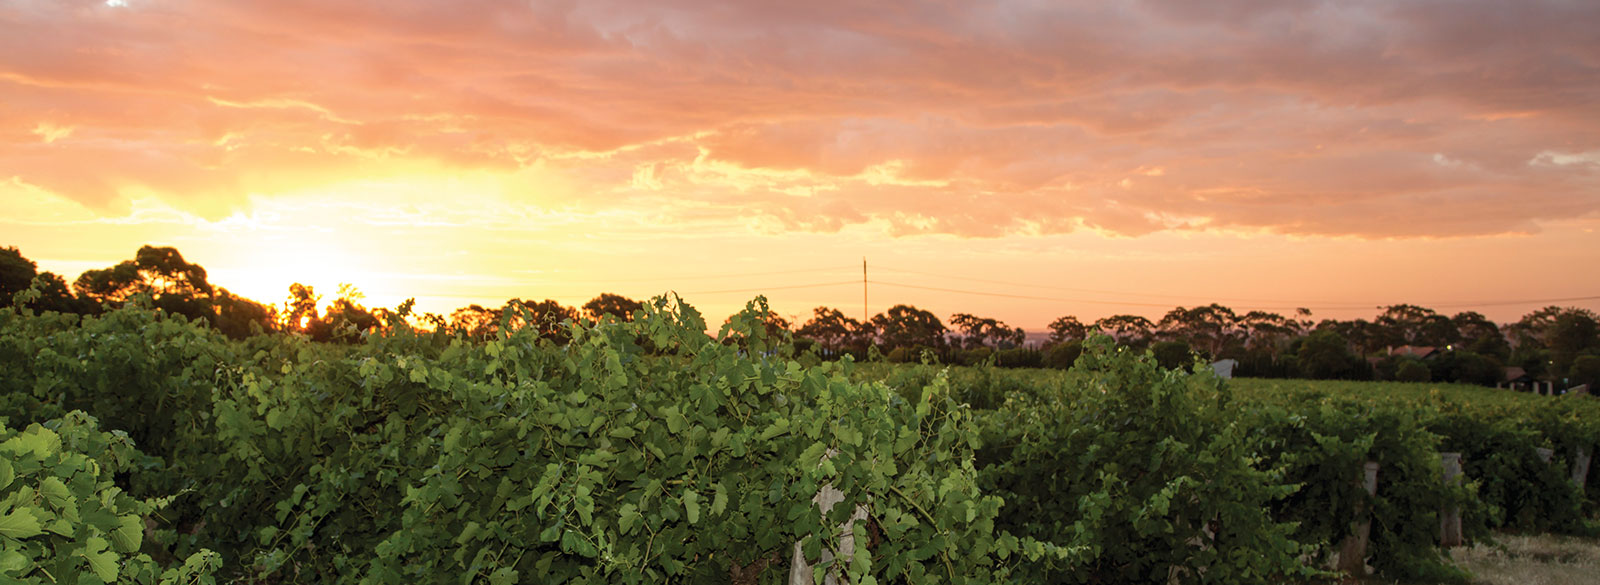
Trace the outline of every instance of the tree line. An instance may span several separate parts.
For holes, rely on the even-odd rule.
[[[1589,309],[1551,306],[1528,313],[1518,321],[1502,326],[1473,310],[1447,315],[1426,307],[1407,304],[1387,306],[1373,320],[1313,320],[1310,310],[1300,309],[1290,316],[1266,311],[1239,312],[1217,303],[1193,307],[1176,306],[1156,321],[1137,315],[1114,315],[1086,323],[1068,314],[1049,323],[1049,337],[1035,348],[1025,345],[1026,332],[998,320],[959,313],[950,316],[948,326],[931,312],[899,304],[865,322],[850,318],[834,307],[817,307],[812,318],[794,332],[826,354],[883,352],[890,361],[915,361],[928,354],[947,362],[1069,368],[1081,352],[1083,340],[1102,333],[1135,350],[1149,349],[1164,366],[1179,367],[1197,357],[1211,361],[1235,359],[1236,375],[1257,377],[1460,382],[1493,386],[1505,380],[1509,368],[1518,368],[1525,379],[1549,381],[1567,386],[1600,382],[1600,318]]]
[[[1069,314],[1051,321],[1046,341],[1029,345],[1025,331],[993,318],[958,312],[943,320],[930,311],[899,303],[863,322],[831,307],[816,307],[810,319],[798,324],[770,312],[766,328],[794,336],[797,348],[825,360],[845,355],[901,362],[933,359],[946,363],[1066,368],[1073,364],[1090,334],[1105,334],[1136,350],[1150,350],[1162,364],[1175,368],[1195,359],[1237,361],[1236,376],[1366,380],[1445,381],[1493,385],[1507,378],[1507,368],[1518,368],[1525,377],[1568,385],[1600,383],[1600,320],[1593,310],[1548,306],[1503,326],[1472,310],[1449,315],[1409,303],[1385,307],[1373,320],[1313,320],[1311,312],[1302,308],[1290,316],[1266,311],[1239,312],[1216,303],[1193,307],[1176,307],[1154,321],[1138,315],[1114,315],[1086,323]],[[446,315],[413,313],[411,300],[394,309],[363,307],[359,291],[344,285],[327,305],[311,286],[295,283],[281,307],[241,297],[208,282],[204,267],[186,261],[175,248],[144,246],[131,259],[106,268],[86,271],[70,284],[52,272],[42,272],[15,247],[0,248],[0,308],[21,297],[35,310],[91,314],[138,299],[164,311],[202,321],[235,338],[270,332],[299,332],[319,341],[351,341],[400,317],[471,339],[492,339],[506,329],[537,328],[543,337],[564,340],[562,322],[582,318],[631,320],[642,302],[607,292],[576,308],[553,300],[510,299],[498,308],[473,304]]]

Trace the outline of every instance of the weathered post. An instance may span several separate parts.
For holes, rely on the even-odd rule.
[[[1591,454],[1587,447],[1581,446],[1576,449],[1576,456],[1573,462],[1571,482],[1577,487],[1580,494],[1585,492],[1587,476],[1589,472]]]
[[[1365,576],[1366,570],[1365,557],[1371,529],[1370,512],[1367,507],[1365,498],[1356,505],[1355,523],[1354,532],[1344,540],[1341,546],[1337,569],[1353,576]],[[1364,466],[1360,480],[1368,497],[1375,497],[1379,462],[1367,461]]]
[[[1537,448],[1536,451],[1538,456],[1544,463],[1549,464],[1553,458],[1554,450],[1549,448]]]
[[[1464,542],[1460,506],[1451,504],[1441,511],[1440,545],[1444,547],[1460,546]],[[1443,482],[1447,487],[1460,484],[1462,477],[1461,453],[1453,452],[1440,453],[1443,475]]]
[[[815,564],[826,564],[831,563],[835,558],[832,551],[826,547],[822,547],[820,559],[814,564],[805,555],[803,551],[803,542],[798,541],[794,543],[791,559],[791,568],[788,581],[789,585],[816,585],[813,568]],[[838,551],[846,563],[853,556],[856,545],[853,528],[856,522],[865,522],[870,514],[865,504],[857,504],[850,519],[838,527],[839,543]],[[845,494],[830,483],[822,486],[812,500],[824,516],[837,504],[845,500]],[[839,585],[843,580],[841,572],[836,566],[824,575],[823,585]],[[837,455],[838,451],[829,448],[822,458],[825,461]],[[817,539],[822,535],[815,535]]]

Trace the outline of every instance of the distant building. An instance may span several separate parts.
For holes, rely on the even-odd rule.
[[[1231,379],[1233,376],[1233,371],[1239,362],[1233,359],[1224,359],[1212,363],[1211,366],[1218,377],[1224,379]]]
[[[1502,368],[1503,372],[1502,379],[1497,385],[1497,389],[1502,387],[1517,390],[1525,389],[1528,384],[1534,381],[1534,378],[1528,375],[1523,367],[1508,366]]]
[[[1407,345],[1403,346],[1390,348],[1388,354],[1392,357],[1407,357],[1419,360],[1429,360],[1438,356],[1440,352],[1438,347],[1422,346],[1414,346]]]

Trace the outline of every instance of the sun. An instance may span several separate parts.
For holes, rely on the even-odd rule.
[[[334,239],[307,238],[302,234],[297,237],[265,236],[255,243],[240,245],[214,268],[208,268],[212,284],[226,289],[235,294],[267,304],[282,305],[289,295],[289,287],[296,283],[312,287],[319,296],[318,310],[323,311],[336,298],[342,284],[350,284],[363,291],[384,286],[377,274],[367,268],[371,264],[350,254]],[[251,239],[247,235],[238,239]]]

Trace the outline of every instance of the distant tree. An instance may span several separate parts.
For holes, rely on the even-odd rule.
[[[1214,303],[1209,305],[1191,308],[1177,307],[1167,313],[1157,325],[1163,338],[1172,341],[1185,341],[1208,357],[1215,358],[1223,353],[1224,349],[1236,342],[1240,319],[1233,309]]]
[[[40,296],[29,305],[34,311],[85,314],[97,312],[97,305],[74,294],[64,279],[55,273],[46,271],[38,273],[30,287],[35,288],[40,292]],[[9,302],[12,295],[5,295],[4,301]],[[0,307],[6,306],[3,302]]]
[[[1347,341],[1337,332],[1329,328],[1320,328],[1306,337],[1300,344],[1297,362],[1302,376],[1314,379],[1366,379],[1366,364],[1362,359],[1350,353]]]
[[[212,285],[208,282],[205,269],[196,264],[188,263],[175,248],[145,245],[138,250],[135,258],[105,269],[86,271],[72,284],[79,294],[96,302],[118,304],[135,294],[149,294],[156,308],[196,319],[210,320],[214,315],[212,304]]]
[[[1379,328],[1382,344],[1393,346],[1405,345],[1442,347],[1454,343],[1458,334],[1455,324],[1447,317],[1440,315],[1431,309],[1409,304],[1386,306],[1384,311],[1373,322]]]
[[[1433,380],[1492,386],[1501,380],[1503,373],[1501,364],[1493,358],[1468,350],[1447,351],[1427,365],[1432,373],[1430,377]]]
[[[1568,387],[1587,384],[1591,395],[1600,394],[1600,355],[1582,355],[1575,358],[1566,376]]]
[[[1191,346],[1183,341],[1160,341],[1152,345],[1150,349],[1158,364],[1164,368],[1173,369],[1186,368],[1192,364],[1193,354]]]
[[[1473,311],[1457,313],[1451,320],[1456,329],[1456,338],[1459,342],[1457,349],[1462,349],[1486,356],[1502,359],[1508,357],[1511,349],[1503,333],[1498,325],[1481,314]]]
[[[1512,361],[1526,360],[1536,356],[1545,360],[1550,374],[1557,375],[1566,371],[1580,354],[1590,350],[1600,351],[1600,325],[1594,312],[1586,309],[1571,307],[1566,308],[1550,306],[1531,313],[1508,327],[1517,344]],[[1531,348],[1541,348],[1543,352],[1536,351]]]
[[[292,283],[289,288],[289,296],[285,303],[285,309],[281,314],[283,319],[281,323],[285,330],[292,330],[303,331],[319,318],[318,306],[322,297],[316,294],[313,287],[299,283]]]
[[[565,306],[552,299],[548,299],[535,303],[518,299],[511,299],[502,308],[500,313],[509,319],[512,315],[520,313],[513,308],[521,306],[525,311],[530,321],[525,323],[519,321],[514,323],[514,327],[532,326],[538,331],[540,336],[554,340],[558,343],[565,343],[568,339],[568,334],[563,322],[569,321],[576,322],[580,317],[577,309]]]
[[[1323,320],[1317,324],[1316,330],[1329,330],[1335,332],[1342,339],[1346,340],[1347,350],[1359,356],[1365,356],[1382,347],[1389,342],[1385,340],[1390,337],[1387,331],[1382,327],[1361,319],[1349,321]]]
[[[820,306],[814,309],[812,318],[804,323],[795,333],[799,336],[814,340],[822,347],[831,351],[842,351],[862,345],[861,333],[862,323],[845,315],[839,309]]]
[[[313,338],[322,341],[343,341],[350,342],[358,340],[361,334],[375,330],[383,324],[370,310],[358,303],[364,296],[351,284],[341,284],[337,298],[331,303],[322,319],[323,326],[319,331],[327,331],[321,335],[313,335]]]
[[[1008,349],[1022,345],[1026,335],[1024,329],[1011,327],[1002,322],[992,318],[985,318],[963,313],[956,313],[950,317],[950,324],[963,334],[960,339],[961,346],[968,349],[988,347],[995,349]]]
[[[261,333],[274,331],[277,316],[271,308],[246,298],[233,295],[225,289],[219,289],[215,297],[216,314],[213,323],[214,327],[224,334],[236,339],[240,339]]]
[[[1070,341],[1080,341],[1085,340],[1089,332],[1089,327],[1079,321],[1076,317],[1068,315],[1059,317],[1050,323],[1048,327],[1050,331],[1049,342],[1052,345]]]
[[[604,293],[586,303],[582,308],[585,315],[592,320],[599,321],[605,315],[611,315],[622,321],[632,321],[634,312],[642,310],[643,304],[627,297],[610,293]]]
[[[944,347],[944,336],[949,331],[933,313],[907,305],[901,304],[892,307],[885,312],[874,316],[870,321],[882,345],[889,348],[911,348],[922,346],[938,350]]]
[[[1505,330],[1512,341],[1514,346],[1519,349],[1525,346],[1547,347],[1547,335],[1555,320],[1564,310],[1557,306],[1548,306],[1529,313],[1516,322],[1507,326]]]
[[[1406,359],[1401,362],[1396,372],[1396,380],[1402,382],[1426,382],[1430,381],[1430,372],[1428,367],[1419,361],[1411,359]]]
[[[150,293],[158,302],[163,296],[208,297],[213,293],[204,268],[187,262],[175,248],[145,245],[139,249],[134,260],[125,261],[109,268],[84,272],[73,285],[82,294],[100,302],[121,301],[136,293]]]
[[[478,340],[492,339],[499,332],[500,311],[496,309],[488,309],[476,304],[457,309],[448,317],[448,327],[455,334]]]
[[[0,307],[11,306],[13,294],[28,289],[37,274],[36,263],[22,256],[19,250],[14,247],[0,248]]]
[[[1083,342],[1079,340],[1072,340],[1054,344],[1047,349],[1043,357],[1043,367],[1065,370],[1071,368],[1083,351]]]
[[[1557,315],[1547,334],[1547,345],[1550,350],[1558,355],[1569,354],[1575,357],[1578,353],[1591,349],[1600,349],[1600,325],[1594,312],[1585,309],[1569,308]]]
[[[971,348],[954,352],[954,361],[960,365],[971,366],[976,366],[981,365],[991,358],[995,356],[995,350],[986,346],[975,346]]]
[[[1114,338],[1120,344],[1136,348],[1144,348],[1149,344],[1153,336],[1154,323],[1144,317],[1135,315],[1115,315],[1098,320],[1093,324],[1093,328]]]
[[[1290,341],[1302,333],[1302,325],[1297,321],[1276,313],[1261,311],[1251,311],[1239,318],[1238,322],[1246,351],[1263,353],[1275,357],[1286,348]]]

